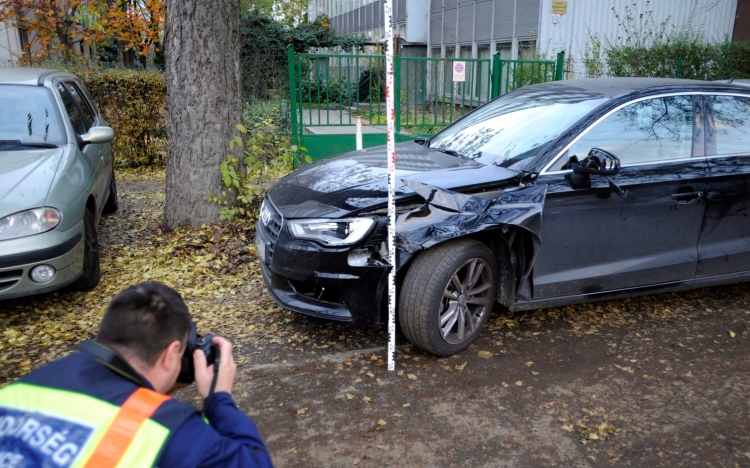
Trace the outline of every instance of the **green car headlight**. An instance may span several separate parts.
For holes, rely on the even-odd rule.
[[[370,231],[375,223],[374,219],[370,218],[354,218],[352,219],[317,219],[291,220],[287,221],[290,235],[296,238],[313,240],[331,246],[341,246],[354,244],[364,238]]]
[[[48,207],[43,207],[20,212],[4,217],[0,219],[0,240],[5,240],[27,236],[42,233],[57,227],[62,219],[62,214],[56,209]]]

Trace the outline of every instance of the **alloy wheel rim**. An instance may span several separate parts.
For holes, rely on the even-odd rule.
[[[448,344],[460,344],[464,342],[475,334],[479,325],[487,312],[491,303],[491,272],[489,264],[483,258],[472,258],[459,267],[448,282],[444,291],[438,316],[438,325],[442,337]]]

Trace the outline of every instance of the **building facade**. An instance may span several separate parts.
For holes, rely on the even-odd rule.
[[[658,26],[667,21],[667,30],[690,29],[713,41],[732,39],[738,4],[738,0],[542,0],[394,0],[394,33],[411,45],[423,47],[425,55],[436,57],[488,58],[496,51],[505,59],[553,58],[559,50],[564,50],[573,63],[581,60],[590,34],[615,42],[622,39],[625,31],[620,24],[628,14],[637,22],[647,18],[654,24],[642,27]],[[309,11],[311,18],[324,14],[328,16],[334,29],[341,34],[362,34],[374,42],[384,39],[383,5],[381,0],[310,0]]]
[[[21,55],[21,42],[18,30],[15,28],[9,28],[0,23],[0,66],[10,66],[17,65]]]

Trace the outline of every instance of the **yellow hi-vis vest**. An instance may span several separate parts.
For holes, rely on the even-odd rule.
[[[170,430],[150,418],[163,402],[170,400],[167,396],[145,388],[139,388],[120,406],[80,393],[18,382],[0,390],[0,467],[7,468],[23,467],[66,468],[148,467],[153,466],[169,437]]]

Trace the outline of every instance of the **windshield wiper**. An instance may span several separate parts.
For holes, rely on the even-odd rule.
[[[58,145],[53,144],[44,142],[30,142],[24,143],[19,140],[0,140],[0,146],[5,147],[22,147],[31,148],[58,148]]]
[[[465,159],[472,159],[452,149],[442,149],[434,147],[431,148],[431,149],[447,154]]]

